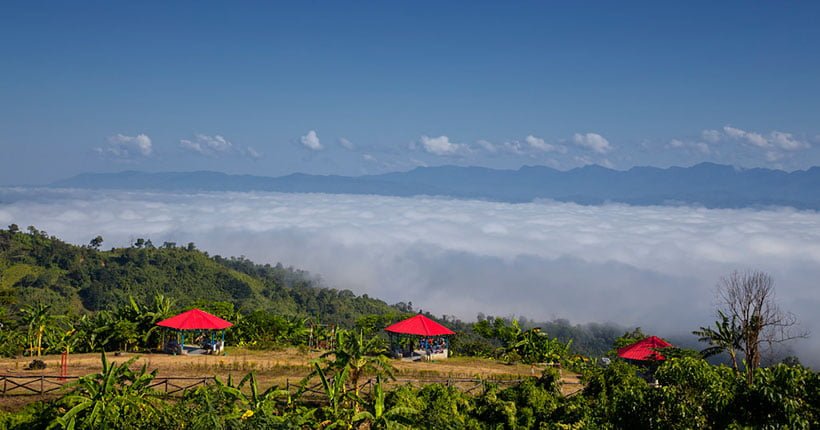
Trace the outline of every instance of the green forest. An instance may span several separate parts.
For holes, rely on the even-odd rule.
[[[64,352],[99,352],[103,370],[80,378],[54,399],[32,403],[19,410],[0,413],[0,428],[200,428],[204,429],[403,428],[465,429],[698,428],[812,428],[820,425],[820,376],[794,358],[770,366],[760,360],[761,335],[767,322],[757,316],[744,320],[723,312],[713,324],[691,329],[704,343],[705,350],[663,349],[666,360],[640,365],[616,358],[617,349],[647,336],[641,330],[594,324],[578,326],[562,320],[544,324],[480,315],[475,322],[436,318],[458,333],[453,339],[451,354],[514,363],[553,363],[579,375],[584,388],[573,395],[562,395],[559,370],[550,367],[534,377],[503,387],[490,381],[469,392],[448,384],[397,385],[382,328],[418,312],[411,303],[388,304],[375,298],[329,288],[309,273],[280,265],[258,265],[244,258],[210,256],[192,244],[153,244],[148,238],[138,239],[130,247],[103,250],[104,238],[95,236],[84,246],[71,245],[30,226],[24,231],[12,224],[0,234],[0,355],[33,357]],[[237,380],[222,380],[187,391],[182,397],[169,398],[150,387],[157,370],[132,366],[134,359],[113,362],[110,352],[121,351],[149,353],[162,348],[163,336],[154,323],[196,306],[236,323],[227,333],[227,344],[252,349],[307,348],[310,333],[334,339],[333,347],[311,364],[313,371],[294,390],[279,386],[259,387],[253,372]],[[770,285],[761,273],[730,275],[740,285]],[[705,359],[718,353],[732,358],[729,364],[712,364]],[[307,391],[307,386],[319,386],[319,394]],[[319,334],[319,327],[335,327]]]

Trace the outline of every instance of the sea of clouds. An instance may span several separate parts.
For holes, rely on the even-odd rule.
[[[566,318],[573,322],[614,322],[671,336],[685,334],[714,321],[715,287],[720,278],[734,270],[760,269],[774,276],[779,305],[799,316],[802,328],[820,334],[820,290],[820,213],[782,208],[762,210],[718,210],[688,207],[639,207],[624,205],[585,206],[547,201],[515,204],[424,197],[412,198],[316,194],[248,193],[208,193],[194,194],[13,188],[0,190],[0,225],[34,226],[75,244],[85,244],[96,235],[104,236],[103,248],[128,245],[138,237],[149,238],[158,245],[165,241],[195,242],[198,248],[225,256],[245,256],[258,263],[281,263],[319,274],[327,285],[377,297],[391,303],[404,301],[428,311],[473,321],[477,313],[506,316],[518,315],[537,320]],[[805,363],[820,355],[820,343],[810,338],[793,343]]]

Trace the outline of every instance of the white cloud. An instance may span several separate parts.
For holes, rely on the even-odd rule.
[[[245,255],[260,263],[281,262],[318,273],[331,285],[395,302],[408,300],[430,312],[452,314],[471,321],[479,311],[496,315],[522,314],[534,318],[568,317],[573,321],[607,321],[684,334],[713,321],[713,288],[719,277],[735,269],[756,268],[773,273],[781,306],[796,313],[810,331],[820,332],[819,300],[815,281],[820,278],[820,212],[787,210],[714,210],[686,207],[585,206],[550,202],[516,204],[442,199],[310,194],[232,193],[167,194],[159,193],[0,189],[0,224],[32,225],[75,243],[84,244],[99,233],[110,246],[128,245],[133,237],[149,237],[154,241],[192,242],[212,254]],[[801,344],[808,353],[800,358],[819,360],[820,341],[813,339]]]
[[[347,139],[343,137],[342,137],[338,139],[338,141],[339,145],[348,150],[354,150],[355,146],[352,142]]]
[[[601,159],[595,159],[587,155],[577,155],[572,158],[579,166],[596,165],[601,166],[609,168],[614,168],[614,164],[609,160],[605,158]]]
[[[765,155],[766,160],[770,162],[776,162],[781,160],[785,157],[784,156],[783,154],[775,151],[767,151]]]
[[[536,137],[532,135],[528,135],[525,139],[525,142],[531,147],[537,150],[545,152],[558,152],[565,153],[567,148],[559,145],[554,145],[546,143],[544,139]]]
[[[262,154],[252,147],[246,147],[232,142],[222,135],[218,135],[195,134],[194,139],[180,139],[179,146],[188,151],[201,155],[211,157],[226,155],[238,155],[254,159],[262,158]]]
[[[723,129],[727,136],[734,139],[740,139],[744,140],[749,144],[759,147],[764,148],[770,146],[768,141],[761,134],[752,132],[747,132],[741,129],[735,128],[727,125]]]
[[[704,142],[692,141],[686,141],[678,139],[672,139],[666,146],[667,148],[678,149],[686,149],[702,154],[706,155],[711,154],[711,149],[709,145]]]
[[[518,156],[524,156],[535,157],[540,153],[555,152],[563,154],[567,153],[567,148],[562,145],[556,145],[548,143],[543,139],[532,135],[527,135],[523,141],[516,140],[506,141],[496,145],[486,140],[478,140],[475,145],[490,153],[494,154],[500,152],[511,154]]]
[[[486,140],[478,140],[476,143],[477,146],[483,149],[488,152],[492,153],[496,153],[499,149],[493,143]]]
[[[251,147],[248,147],[244,149],[244,153],[251,158],[256,159],[262,158],[262,154],[258,152],[258,151]]]
[[[316,151],[322,150],[324,148],[320,141],[320,140],[317,134],[314,130],[310,130],[306,135],[300,137],[300,141],[302,145],[311,150]]]
[[[423,135],[420,139],[421,147],[427,152],[435,155],[444,156],[451,156],[460,154],[466,149],[466,145],[457,143],[450,142],[449,137],[444,135],[436,137],[430,137]]]
[[[216,135],[212,136],[201,134],[196,134],[193,140],[185,139],[180,139],[180,147],[204,155],[212,156],[218,153],[225,153],[231,151],[233,148],[233,144],[221,135]]]
[[[153,151],[152,140],[145,134],[139,134],[135,136],[129,136],[121,134],[116,134],[107,138],[107,146],[95,148],[95,151],[102,155],[112,156],[121,159],[129,159],[136,156],[143,157],[147,157],[151,155]]]
[[[721,139],[721,135],[720,131],[711,129],[709,130],[703,130],[701,134],[702,138],[708,142],[712,143],[716,143],[720,141]]]
[[[773,149],[788,151],[791,152],[810,148],[810,143],[794,138],[793,134],[779,131],[772,131],[766,136],[760,133],[747,131],[727,125],[722,128],[726,137],[731,139],[738,140],[746,144],[759,148],[768,150],[769,152]]]
[[[780,132],[778,131],[772,131],[769,138],[770,143],[787,151],[795,151],[811,147],[808,143],[795,139],[791,133]]]
[[[506,141],[501,144],[501,148],[505,151],[517,155],[524,155],[527,149],[524,144],[518,141]]]
[[[612,169],[616,168],[615,167],[614,163],[612,163],[609,159],[605,158],[604,158],[599,161],[599,165]]]
[[[595,133],[587,133],[585,134],[575,133],[573,137],[573,141],[575,144],[601,154],[609,153],[613,149],[608,140],[599,134]]]
[[[369,154],[364,154],[363,153],[362,158],[364,161],[373,162],[378,162],[378,160],[373,155]]]

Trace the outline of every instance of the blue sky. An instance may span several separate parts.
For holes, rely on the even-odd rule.
[[[820,2],[688,2],[670,3],[519,2],[290,2],[3,2],[0,13],[0,184],[40,184],[80,173],[127,170],[162,171],[213,170],[264,175],[299,172],[355,175],[409,169],[422,165],[457,164],[507,168],[538,164],[567,169],[593,162],[623,170],[636,165],[688,165],[703,161],[794,170],[820,164]]]

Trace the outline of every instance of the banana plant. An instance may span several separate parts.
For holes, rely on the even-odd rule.
[[[83,377],[69,386],[71,391],[59,400],[59,403],[68,409],[63,415],[57,418],[50,424],[49,428],[58,428],[73,429],[77,427],[84,428],[122,428],[159,412],[154,400],[159,394],[149,387],[157,373],[156,369],[148,373],[146,365],[136,372],[129,368],[139,357],[134,357],[119,365],[108,362],[105,353],[101,354],[102,368],[101,372]]]
[[[401,421],[406,417],[419,413],[416,409],[409,407],[396,405],[388,409],[385,400],[385,393],[382,385],[381,378],[377,376],[376,381],[373,387],[373,397],[372,402],[366,409],[355,414],[353,418],[354,423],[363,422],[368,422],[372,430],[383,429],[411,428]]]
[[[393,379],[394,368],[389,359],[385,354],[384,346],[380,338],[375,337],[365,340],[362,332],[355,334],[345,330],[337,330],[336,335],[336,348],[321,355],[319,359],[327,361],[327,368],[339,371],[346,369],[349,373],[349,381],[346,388],[353,392],[355,397],[359,398],[360,392],[359,380],[366,372],[379,376],[383,375]]]
[[[710,327],[702,327],[698,330],[692,332],[694,335],[699,336],[699,341],[708,343],[710,346],[701,351],[704,358],[719,354],[725,351],[730,355],[733,370],[739,373],[737,355],[742,346],[743,333],[740,325],[737,320],[736,316],[729,317],[721,311],[717,311],[721,320],[716,321],[714,328]]]
[[[51,324],[54,317],[50,314],[51,306],[40,303],[33,305],[21,309],[23,323],[28,326],[27,336],[29,351],[33,356],[36,351],[36,356],[41,356],[42,352],[43,339],[46,335],[46,332],[51,328]]]
[[[293,401],[290,392],[275,385],[260,393],[254,372],[250,372],[236,385],[243,402],[247,408],[255,414],[261,412],[269,416],[274,415],[275,400],[284,399],[285,407],[292,407]],[[247,386],[251,395],[246,394],[246,390],[242,390]]]
[[[346,386],[350,373],[350,369],[346,367],[329,378],[319,364],[314,362],[315,372],[319,377],[321,381],[321,385],[328,402],[328,406],[324,408],[325,412],[326,420],[319,424],[320,428],[331,429],[352,428],[352,416],[353,410],[349,407],[352,400]]]

